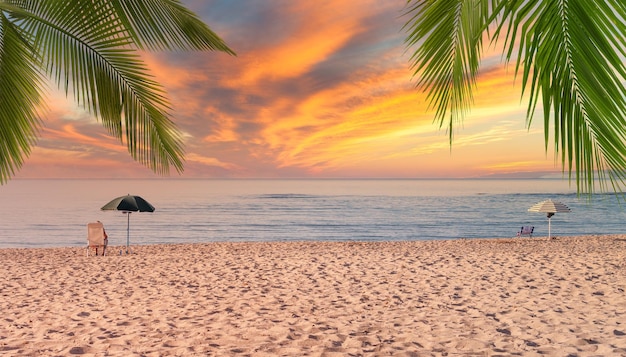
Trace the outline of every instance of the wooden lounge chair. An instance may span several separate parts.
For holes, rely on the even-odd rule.
[[[93,249],[95,250],[95,255],[98,256],[98,250],[101,249],[101,255],[105,256],[106,249],[108,242],[108,238],[103,226],[102,222],[93,222],[87,224],[88,230],[88,239],[87,254],[89,257],[90,250]]]
[[[531,239],[534,230],[534,226],[523,226],[517,234],[517,237],[521,237],[525,235],[529,236]]]

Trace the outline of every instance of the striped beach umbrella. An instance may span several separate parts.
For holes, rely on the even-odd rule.
[[[546,213],[548,219],[549,225],[548,237],[551,238],[551,217],[556,213],[566,213],[571,211],[566,205],[560,202],[549,199],[538,203],[534,205],[527,210],[530,212],[535,212]]]

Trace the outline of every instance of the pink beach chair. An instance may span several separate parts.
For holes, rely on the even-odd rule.
[[[105,255],[106,248],[108,244],[108,237],[102,223],[98,221],[96,222],[88,223],[88,237],[87,256],[89,256],[90,250],[93,249],[95,250],[95,254],[97,257],[99,248],[100,248],[103,256]]]
[[[522,237],[520,236],[528,235],[531,239],[534,230],[534,226],[523,226],[517,234],[517,237]]]

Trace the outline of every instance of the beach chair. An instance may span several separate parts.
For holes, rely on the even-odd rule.
[[[523,226],[517,234],[517,237],[522,237],[520,236],[528,235],[531,239],[534,230],[534,226]]]
[[[93,222],[87,224],[88,230],[88,237],[87,256],[89,256],[91,249],[95,249],[95,255],[98,256],[98,249],[100,248],[103,256],[105,255],[107,244],[108,246],[108,238],[103,225],[101,222]]]

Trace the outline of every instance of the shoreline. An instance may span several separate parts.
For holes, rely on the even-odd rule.
[[[249,241],[222,241],[188,242],[146,243],[140,243],[130,244],[131,249],[145,247],[143,248],[174,246],[189,246],[243,244],[321,244],[327,243],[332,244],[387,244],[391,243],[406,244],[458,242],[470,242],[474,241],[485,242],[510,243],[520,241],[550,241],[555,242],[560,240],[571,241],[575,241],[589,239],[619,239],[626,238],[626,233],[622,234],[586,234],[554,236],[552,240],[545,236],[539,235],[531,237],[526,236],[520,237],[477,237],[461,238],[397,240],[279,240],[273,241],[269,240]],[[62,246],[38,246],[16,247],[0,247],[0,252],[8,250],[85,250],[87,245],[86,240],[84,245]],[[110,250],[118,250],[127,248],[125,244],[109,244],[108,248],[113,248]]]
[[[517,353],[553,355],[626,355],[626,234],[570,237],[498,238],[416,241],[282,242],[222,242],[145,245],[131,246],[133,255],[86,256],[86,247],[30,248],[1,248],[0,301],[0,352],[10,355],[89,355],[150,356],[201,355],[252,356],[437,355],[447,354],[508,355]],[[111,253],[122,247],[108,247]]]

